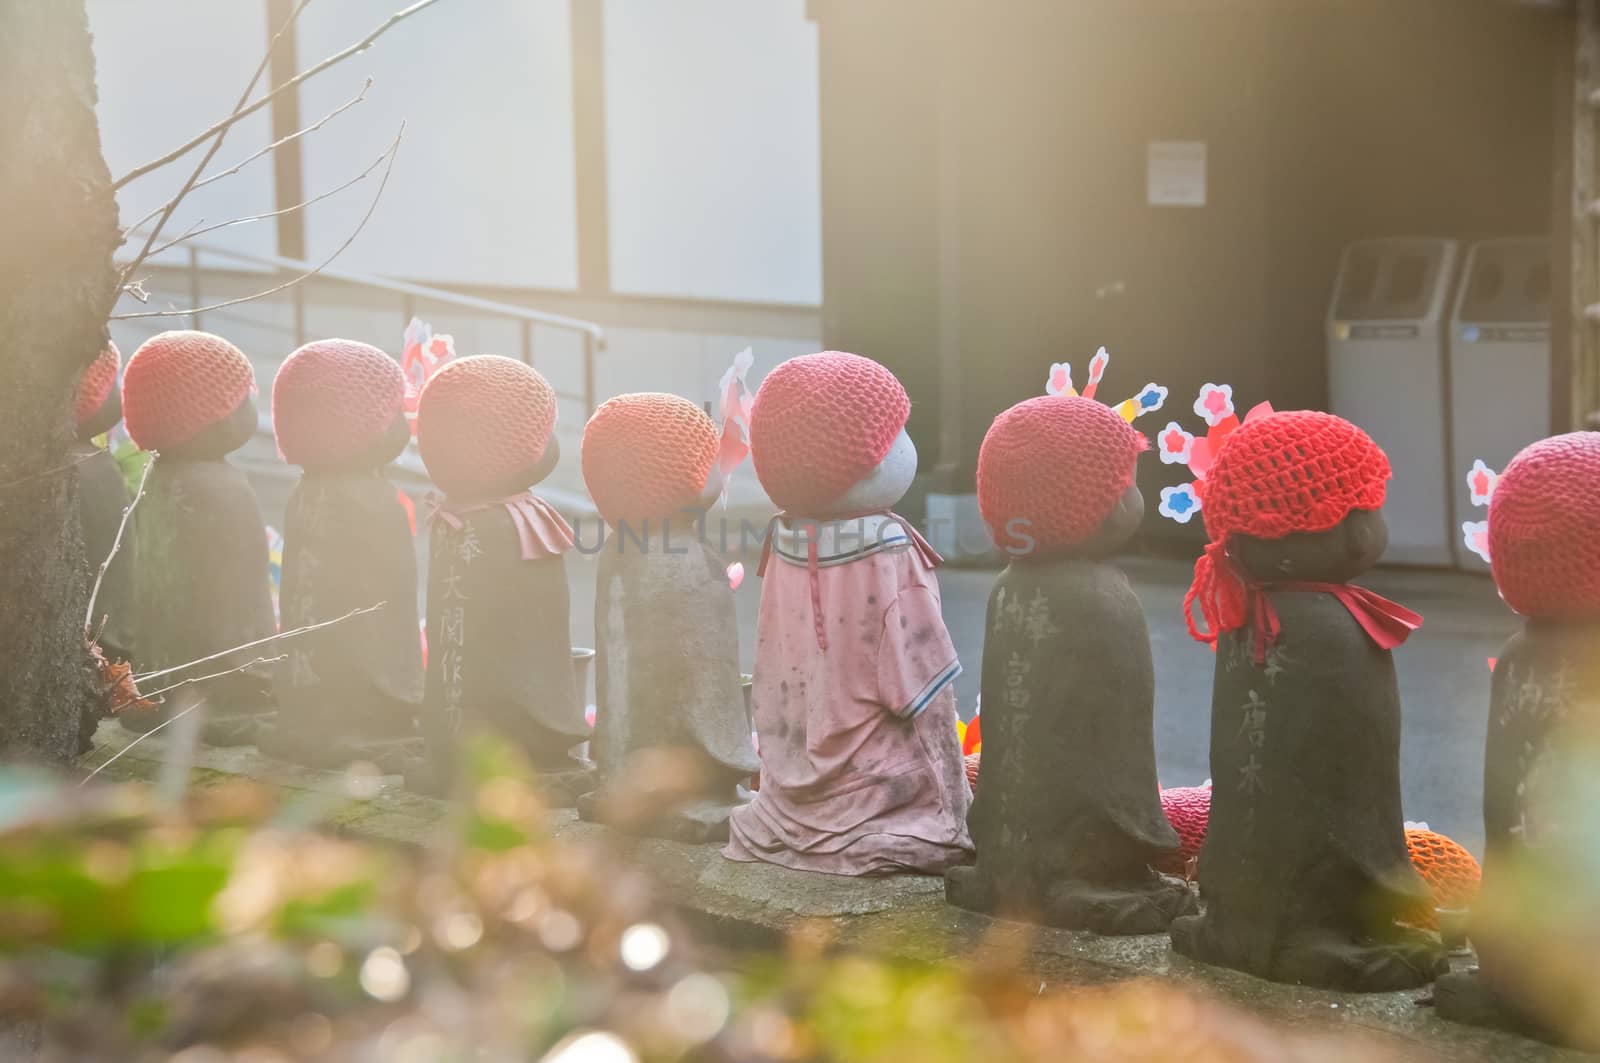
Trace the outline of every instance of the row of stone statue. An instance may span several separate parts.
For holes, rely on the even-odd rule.
[[[1391,653],[1422,618],[1349,582],[1384,553],[1388,458],[1360,428],[1324,412],[1233,412],[1228,388],[1203,392],[1196,409],[1213,431],[1199,440],[1170,424],[1160,443],[1200,481],[1163,513],[1202,512],[1209,540],[1184,607],[1192,633],[1217,649],[1210,754],[1215,783],[1198,874],[1203,915],[1189,883],[1160,873],[1180,847],[1160,802],[1153,743],[1153,668],[1146,620],[1125,575],[1109,561],[1144,514],[1134,466],[1147,441],[1129,422],[1166,398],[1154,385],[1117,408],[1095,401],[1103,354],[1080,395],[1066,376],[996,418],[979,451],[978,494],[983,517],[1010,560],[990,595],[982,662],[983,776],[974,802],[964,771],[952,683],[961,667],[941,616],[935,553],[893,510],[917,470],[904,387],[877,362],[836,351],[791,359],[771,371],[750,403],[724,380],[723,424],[676,395],[624,394],[598,407],[582,435],[583,478],[612,535],[596,566],[597,715],[591,736],[571,666],[565,520],[529,490],[557,464],[555,392],[532,367],[494,355],[454,359],[428,380],[415,403],[416,444],[441,497],[431,503],[425,668],[417,628],[413,527],[384,469],[408,443],[406,381],[392,358],[362,343],[310,343],[285,360],[271,392],[280,453],[304,470],[286,516],[281,599],[284,630],[321,623],[382,600],[386,607],[284,642],[273,682],[247,668],[204,686],[213,741],[258,741],[265,752],[332,767],[360,758],[405,769],[409,785],[444,790],[464,732],[489,729],[518,744],[557,799],[604,818],[632,804],[631,827],[687,840],[726,840],[726,856],[836,874],[943,873],[956,906],[1099,933],[1170,933],[1179,953],[1276,980],[1366,991],[1423,985],[1446,969],[1440,938],[1411,924],[1433,905],[1407,854],[1399,787],[1400,702]],[[157,457],[135,516],[136,560],[112,577],[102,644],[149,674],[270,636],[264,528],[246,477],[223,459],[256,428],[249,360],[218,336],[180,331],[151,338],[127,363],[119,401],[132,439]],[[1570,730],[1591,723],[1600,669],[1600,542],[1589,519],[1600,480],[1600,434],[1572,434],[1531,446],[1501,476],[1489,513],[1495,577],[1508,604],[1529,619],[1494,671],[1485,794],[1489,876],[1560,833],[1535,798]],[[747,445],[763,488],[781,510],[764,541],[751,720],[742,688],[729,570],[688,516],[715,499]],[[1532,1028],[1537,1010],[1517,995],[1526,953],[1479,938],[1484,977],[1452,976],[1440,1004]],[[92,453],[83,464],[85,534],[93,553],[120,506],[121,479]],[[85,376],[78,421],[84,439],[115,422],[115,353]]]

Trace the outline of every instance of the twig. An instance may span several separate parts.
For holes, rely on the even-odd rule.
[[[95,769],[78,784],[79,788],[85,785],[141,742],[197,709],[206,703],[206,699],[202,698],[133,740]]]
[[[198,683],[245,671],[258,665],[276,663],[287,659],[287,653],[272,658],[260,657],[237,667],[184,680],[148,693],[140,693],[140,698],[148,700],[184,686]]]
[[[84,628],[86,639],[91,626],[95,604],[107,570],[120,549],[125,529],[135,508],[144,495],[147,480],[159,457],[159,453],[152,450],[150,460],[146,463],[137,492],[123,512],[115,538],[107,556],[100,565],[86,609]]]
[[[362,101],[373,83],[373,78],[369,76],[359,94],[321,118],[317,122],[277,140],[243,159],[229,168],[210,175],[195,183],[191,192],[205,187],[228,176],[236,174],[251,162],[294,140],[320,129],[335,117]],[[167,202],[152,209],[144,216],[125,228],[124,232],[130,235],[167,208]]]
[[[396,25],[433,4],[438,0],[419,0],[410,6],[389,16],[387,20],[360,41],[318,63],[278,86],[258,100],[242,108],[164,156],[136,168],[114,182],[112,186],[113,192],[128,183],[183,156],[208,139],[270,103],[276,96],[293,89],[304,81],[348,58],[367,49],[381,36]]]
[[[119,289],[139,266],[149,257],[151,248],[173,213],[192,189],[221,147],[231,123],[217,130],[212,144],[176,195],[165,204],[141,251],[120,274],[118,280]],[[234,115],[238,116],[254,91],[263,74],[269,67],[272,55],[284,35],[312,0],[299,0],[284,23],[271,38],[260,62],[234,107]],[[121,186],[120,182],[112,187],[114,191]]]
[[[196,308],[149,311],[112,315],[110,320],[127,320],[157,317],[187,316],[206,313],[267,297],[293,286],[322,271],[343,253],[362,231],[374,213],[389,178],[405,128],[403,121],[399,133],[386,152],[387,162],[382,178],[366,213],[347,239],[330,255],[315,267],[281,284],[249,295]]]
[[[186,240],[225,228],[272,218],[299,211],[330,197],[362,181],[384,162],[390,152],[386,152],[378,157],[364,170],[352,178],[334,188],[294,205],[270,212],[239,218],[205,227],[194,227],[180,236],[152,250],[149,257],[157,256]]]
[[[225,656],[327,627],[358,616],[374,612],[386,606],[388,601],[380,601],[372,606],[355,609],[336,618],[283,632],[221,651],[187,663],[135,676],[135,682],[141,683],[218,659]]]
[[[67,463],[36,472],[12,481],[0,485],[0,490],[4,490],[24,484],[36,479],[57,473],[66,471],[97,456],[97,452],[81,456]]]

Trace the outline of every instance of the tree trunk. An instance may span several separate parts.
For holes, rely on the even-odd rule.
[[[72,407],[77,377],[104,347],[117,286],[111,256],[120,239],[115,201],[101,149],[95,112],[94,62],[84,0],[7,0],[0,24],[0,127],[0,234],[0,467],[0,758],[66,763],[77,753],[81,714],[95,710],[96,689],[83,640],[83,617],[92,576],[78,528],[76,471],[67,466],[73,431]]]

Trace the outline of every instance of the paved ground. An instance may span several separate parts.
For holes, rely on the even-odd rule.
[[[1482,853],[1481,780],[1489,678],[1486,661],[1517,625],[1486,578],[1450,572],[1379,570],[1365,582],[1373,589],[1424,614],[1427,623],[1396,654],[1404,708],[1402,777],[1406,818],[1426,822]],[[1182,561],[1138,558],[1124,564],[1145,606],[1156,662],[1156,742],[1160,780],[1166,785],[1192,785],[1208,778],[1209,707],[1213,654],[1187,636],[1180,609],[1191,567]],[[977,695],[986,604],[994,572],[946,567],[940,573],[945,619],[967,670],[956,683],[962,716],[970,715]],[[572,634],[575,645],[593,645],[593,562],[575,554],[569,568],[572,590]],[[751,669],[760,585],[750,558],[748,576],[738,594],[745,670]],[[257,485],[268,521],[281,528],[288,481],[261,478]],[[584,528],[583,541],[593,541],[593,529]]]

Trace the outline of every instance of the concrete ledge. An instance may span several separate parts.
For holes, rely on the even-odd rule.
[[[794,935],[909,962],[966,964],[1031,974],[1045,988],[1101,984],[1146,977],[1173,980],[1196,992],[1227,1000],[1278,1024],[1302,1030],[1359,1033],[1406,1057],[1500,1062],[1592,1060],[1598,1057],[1550,1047],[1511,1035],[1446,1023],[1426,1003],[1430,990],[1358,995],[1284,986],[1191,962],[1172,953],[1165,935],[1110,938],[995,920],[944,904],[942,879],[918,876],[854,879],[727,861],[715,847],[625,837],[561,811],[553,814],[554,837],[581,844],[613,846],[649,872],[684,917],[714,942],[734,948],[769,948]],[[450,810],[448,803],[407,793],[397,777],[359,778],[295,766],[263,757],[250,747],[227,749],[201,746],[194,765],[193,784],[203,786],[243,775],[280,789],[309,806],[326,801],[325,813],[337,829],[388,843],[426,845]],[[115,779],[154,779],[165,749],[159,733],[129,750],[100,777]],[[90,771],[107,761],[135,737],[114,724],[105,723],[80,765]]]

